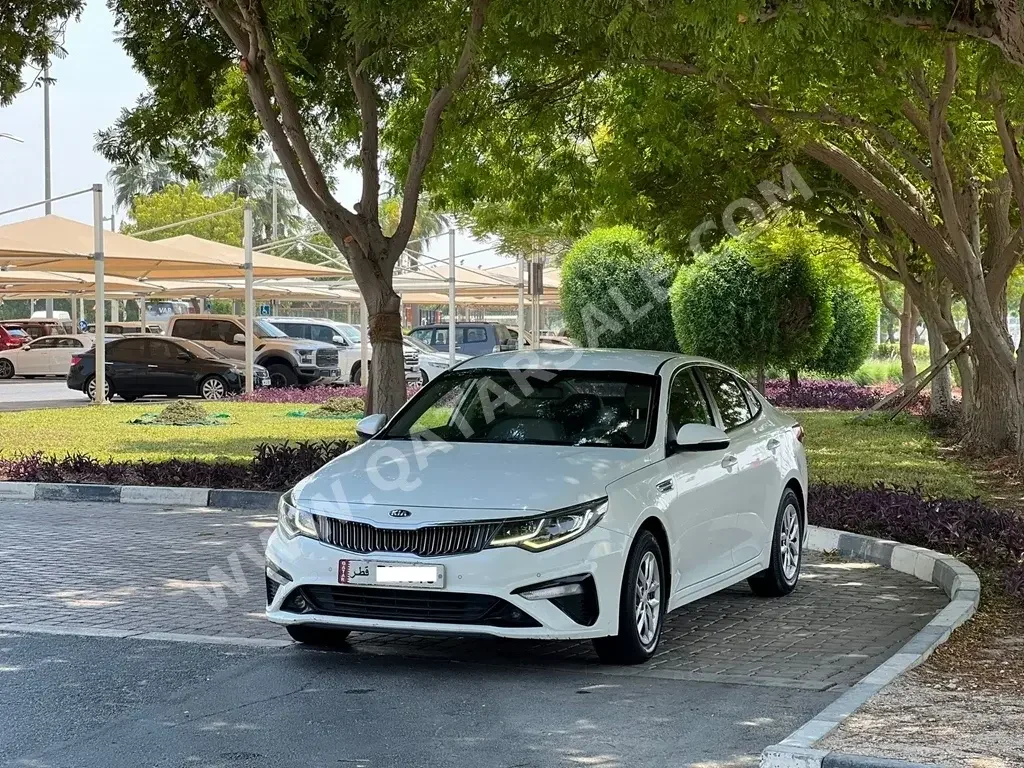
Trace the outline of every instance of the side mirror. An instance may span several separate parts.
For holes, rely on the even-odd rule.
[[[181,361],[190,361],[192,358],[191,354],[185,351],[177,353],[177,359]]]
[[[242,333],[238,333],[233,336],[232,343],[236,345],[245,345],[246,341],[246,336]]]
[[[729,447],[730,439],[726,433],[717,427],[705,424],[690,423],[681,426],[677,432],[675,440],[675,451],[708,451],[723,450]]]
[[[349,343],[345,337],[340,335],[334,335],[332,338],[333,343],[342,346],[349,346]]]
[[[356,432],[358,437],[362,440],[368,440],[373,437],[381,431],[387,422],[387,416],[384,414],[374,414],[365,417],[356,423]]]

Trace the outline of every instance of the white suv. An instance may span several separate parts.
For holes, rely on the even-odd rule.
[[[340,369],[343,377],[355,384],[362,384],[361,365],[361,337],[360,330],[352,325],[323,318],[291,317],[269,317],[265,321],[293,339],[306,339],[331,344],[338,349]],[[406,378],[416,380],[420,378],[418,353],[414,350],[405,347],[404,355]],[[368,350],[369,356],[372,360],[372,350]]]

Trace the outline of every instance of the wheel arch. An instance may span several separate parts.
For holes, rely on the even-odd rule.
[[[667,531],[661,519],[655,515],[649,515],[639,525],[634,536],[645,530],[650,531],[657,541],[661,549],[665,565],[665,583],[666,595],[671,596],[672,592],[672,578],[673,568],[671,548]]]
[[[783,490],[792,489],[797,496],[800,507],[801,516],[803,521],[804,536],[806,539],[807,529],[809,524],[807,506],[807,493],[799,477],[791,476],[786,482]]]
[[[279,353],[270,353],[265,356],[257,358],[254,362],[265,367],[276,364],[282,364],[286,365],[296,371],[296,367],[293,361]]]

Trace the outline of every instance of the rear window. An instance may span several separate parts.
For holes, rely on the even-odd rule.
[[[487,342],[487,330],[483,327],[468,327],[464,329],[464,339],[465,343],[474,343]]]

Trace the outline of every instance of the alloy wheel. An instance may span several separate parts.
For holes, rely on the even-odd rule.
[[[209,400],[215,400],[224,399],[226,392],[225,387],[223,382],[216,378],[212,378],[205,381],[202,386],[202,398]]]
[[[6,359],[0,359],[0,379],[11,378],[14,374],[14,368],[12,363]]]
[[[640,642],[645,648],[650,648],[657,640],[660,615],[661,592],[660,583],[660,570],[654,552],[648,550],[642,557],[637,575],[635,592],[634,611],[637,631]]]
[[[799,570],[801,551],[799,513],[794,504],[789,504],[784,508],[779,539],[779,552],[782,565],[783,576],[788,584],[796,580]]]
[[[89,382],[86,393],[89,400],[95,401],[96,391],[96,381],[93,377]],[[104,383],[105,399],[109,401],[111,393],[111,386],[108,378]]]

